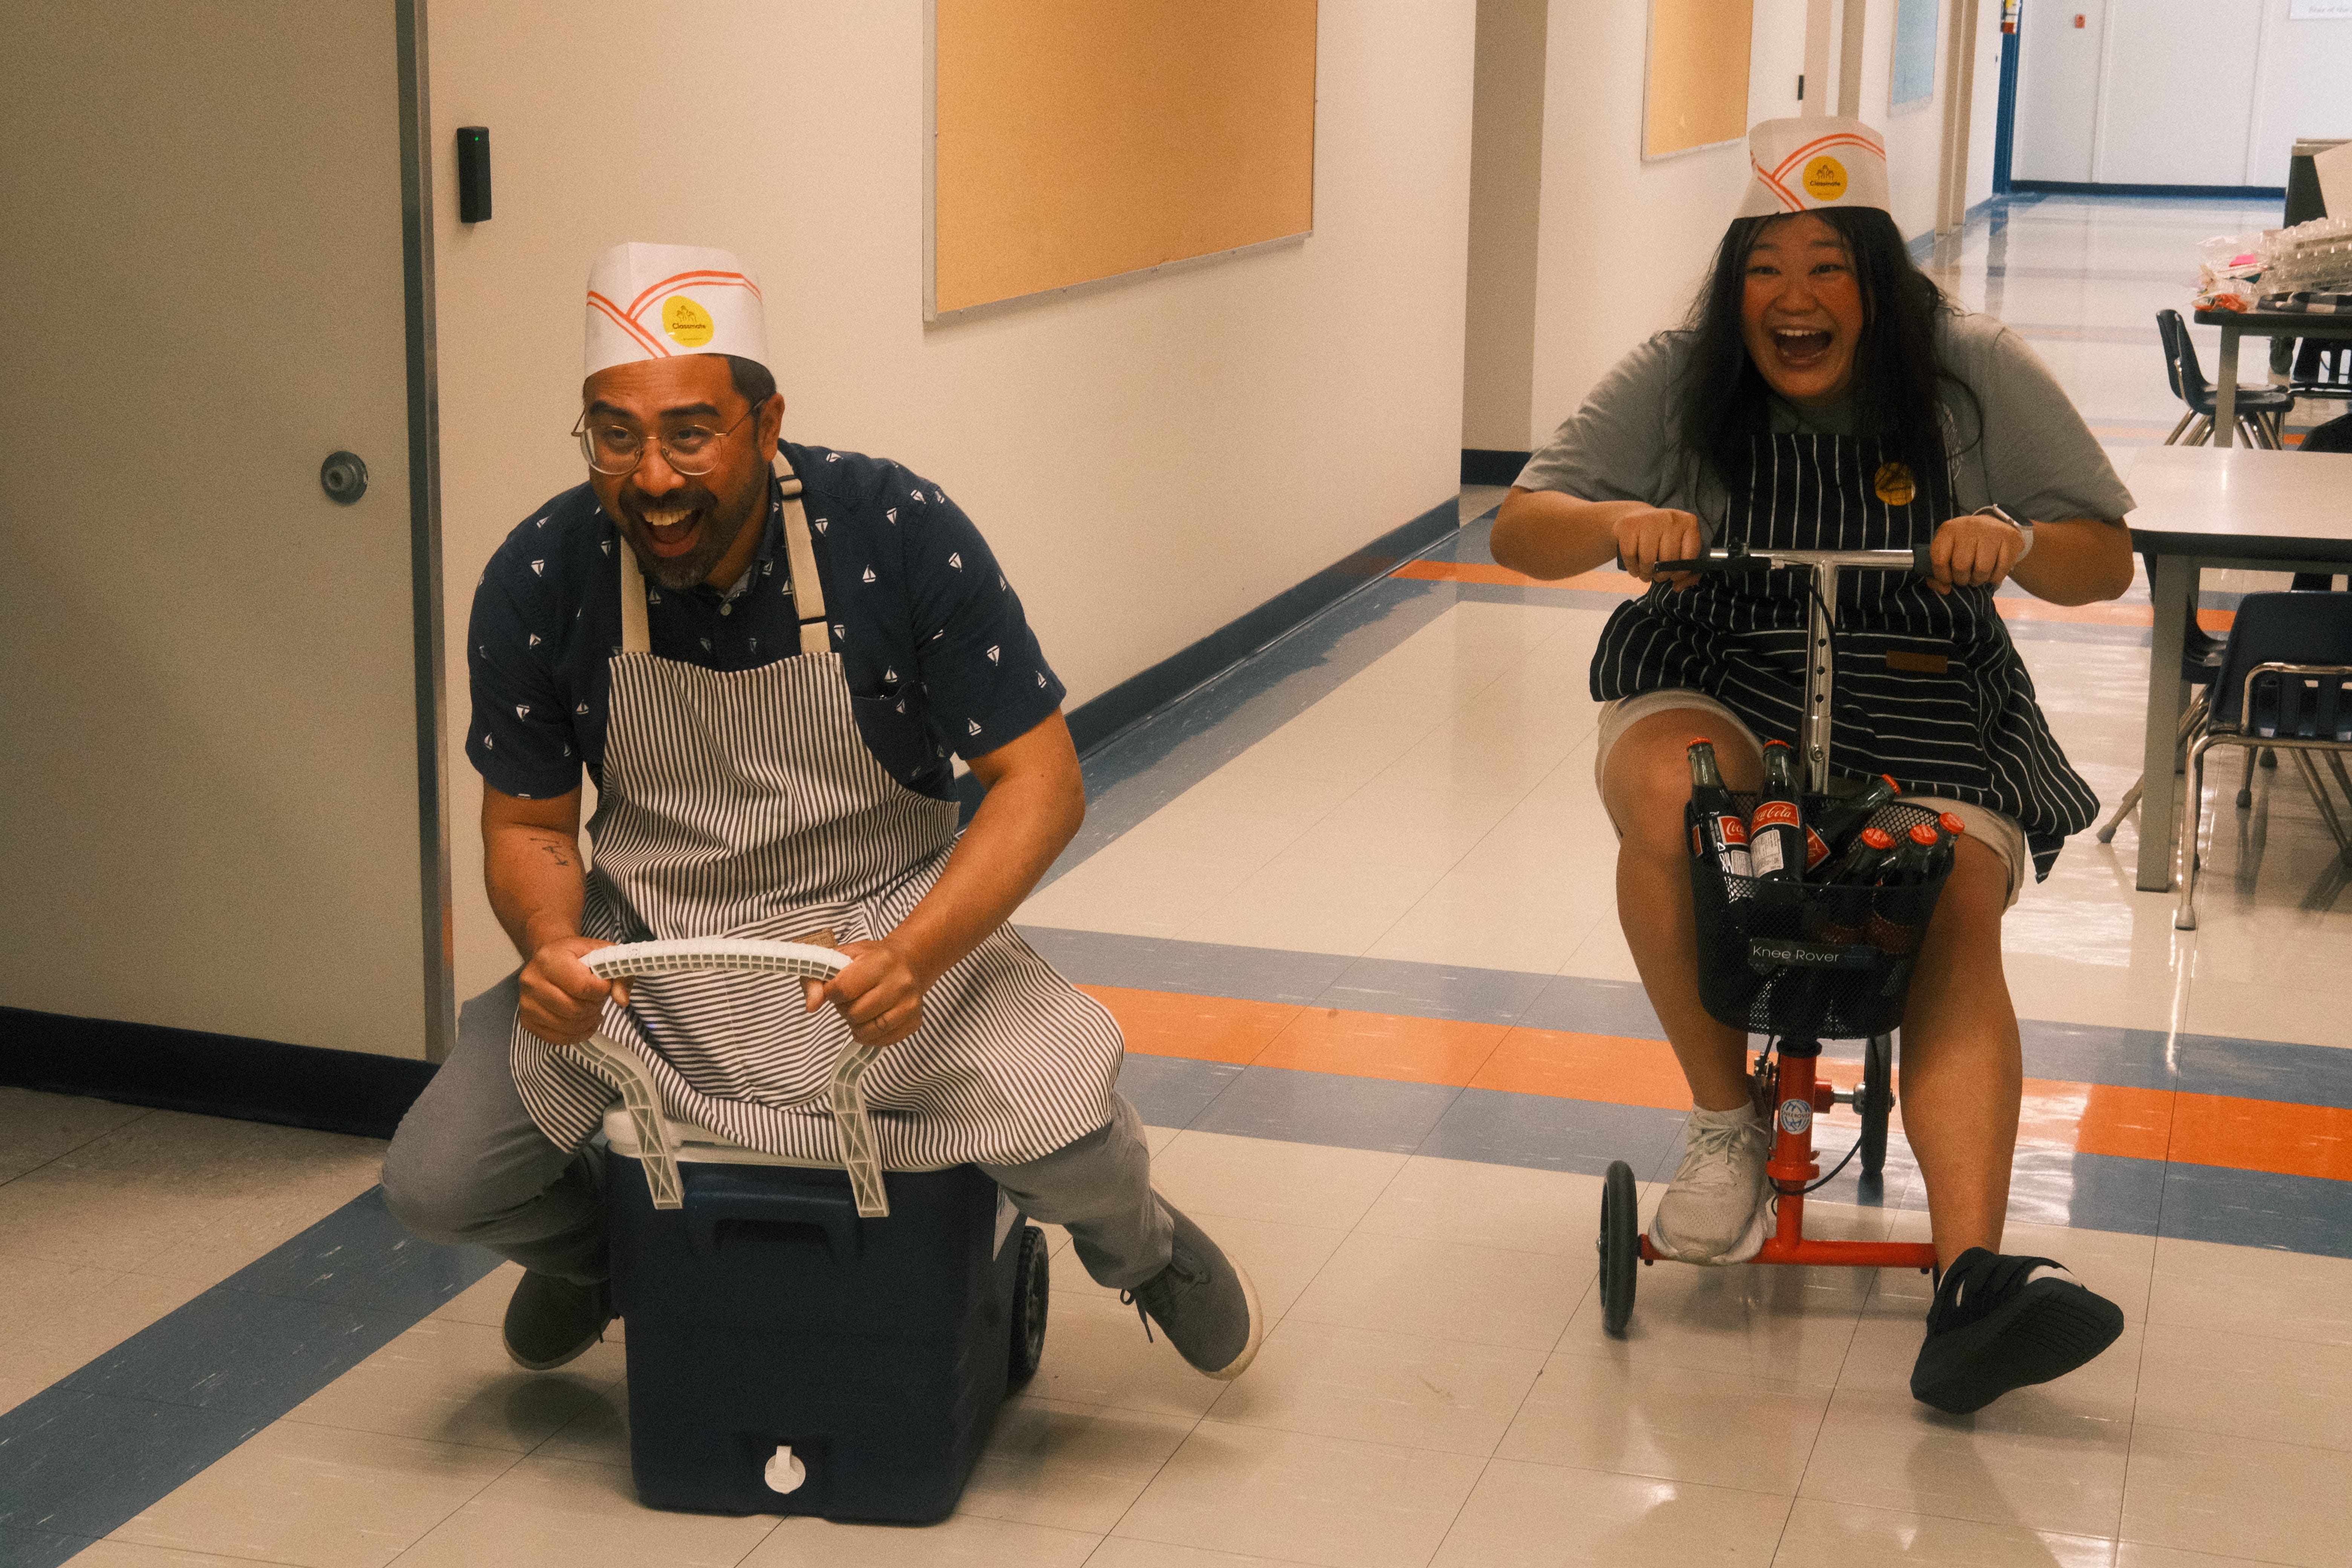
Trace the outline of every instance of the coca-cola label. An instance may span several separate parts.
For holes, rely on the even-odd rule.
[[[1827,859],[1831,852],[1829,845],[1809,826],[1805,830],[1807,848],[1807,865],[1809,869]]]
[[[1743,847],[1749,841],[1747,826],[1737,815],[1725,815],[1717,817],[1718,832],[1722,842],[1728,847]]]
[[[1750,824],[1753,829],[1759,832],[1768,827],[1784,826],[1792,827],[1799,826],[1799,809],[1793,801],[1769,800],[1759,803]]]

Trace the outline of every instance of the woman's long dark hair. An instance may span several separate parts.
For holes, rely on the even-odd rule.
[[[1876,208],[1823,208],[1811,212],[1840,233],[1859,285],[1864,324],[1855,349],[1851,395],[1856,434],[1878,437],[1917,466],[1932,461],[1941,432],[1941,389],[1945,381],[1965,386],[1942,370],[1936,350],[1936,320],[1947,303],[1941,289],[1915,266],[1890,215]],[[1787,214],[1734,219],[1722,241],[1710,276],[1694,302],[1685,328],[1693,337],[1692,352],[1674,395],[1675,424],[1686,452],[1730,492],[1744,487],[1752,438],[1768,429],[1767,410],[1773,394],[1748,355],[1743,334],[1742,304],[1748,256],[1766,226]]]

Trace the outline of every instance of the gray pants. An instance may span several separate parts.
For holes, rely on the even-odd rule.
[[[600,1149],[560,1149],[540,1131],[521,1102],[509,1063],[509,1043],[520,992],[513,976],[462,1008],[457,1046],[402,1121],[386,1154],[382,1180],[390,1207],[406,1227],[425,1241],[480,1245],[532,1270],[586,1283],[608,1276]],[[1150,1157],[1139,1117],[1127,1100],[1113,1092],[1105,1126],[1035,1161],[1011,1166],[982,1165],[1031,1220],[1067,1226],[1080,1261],[1097,1284],[1123,1290],[1150,1279],[1170,1261],[1172,1221],[1150,1187]]]

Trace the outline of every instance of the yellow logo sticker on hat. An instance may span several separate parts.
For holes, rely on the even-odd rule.
[[[1848,176],[1843,164],[1836,158],[1824,154],[1809,162],[1802,172],[1801,182],[1808,195],[1817,200],[1827,202],[1839,200],[1848,189]]]
[[[714,322],[709,313],[692,300],[681,294],[667,299],[663,307],[663,328],[667,334],[684,348],[699,348],[710,342],[714,334]]]
[[[1889,462],[1881,466],[1875,472],[1874,483],[1874,492],[1878,499],[1891,506],[1906,506],[1913,501],[1916,492],[1914,479],[1908,468],[1901,462]]]

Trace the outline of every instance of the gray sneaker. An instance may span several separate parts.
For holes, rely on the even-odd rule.
[[[610,1283],[581,1284],[540,1272],[527,1271],[510,1299],[503,1319],[503,1342],[511,1361],[527,1371],[547,1371],[570,1363],[596,1344],[614,1317]]]
[[[1765,1168],[1770,1148],[1770,1131],[1751,1106],[1721,1112],[1694,1109],[1688,1126],[1686,1148],[1681,1164],[1657,1207],[1647,1234],[1654,1247],[1664,1256],[1687,1262],[1729,1264],[1753,1258],[1768,1234],[1771,1212]]]
[[[1175,1224],[1171,1262],[1159,1274],[1121,1295],[1121,1302],[1136,1306],[1148,1331],[1155,1321],[1189,1364],[1214,1379],[1230,1380],[1239,1376],[1256,1353],[1264,1333],[1264,1315],[1249,1277],[1182,1213],[1161,1198],[1158,1201]]]

